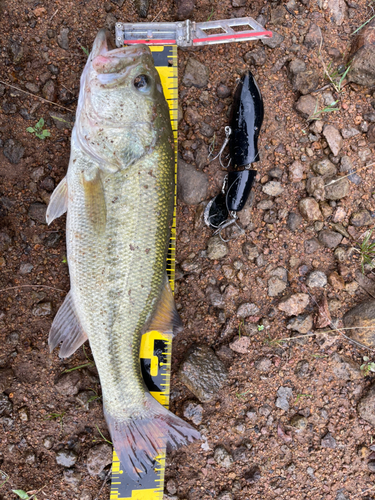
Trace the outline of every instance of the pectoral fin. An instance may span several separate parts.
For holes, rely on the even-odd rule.
[[[87,336],[82,327],[77,315],[74,303],[72,299],[71,292],[69,292],[57,313],[54,319],[49,335],[48,343],[51,351],[62,342],[59,354],[60,358],[65,358],[71,355],[87,340]]]
[[[90,220],[96,232],[100,234],[104,232],[106,225],[106,206],[103,187],[100,175],[100,171],[97,167],[94,172],[85,172],[82,177],[85,201],[87,212]]]
[[[59,217],[64,214],[67,210],[68,198],[68,190],[66,177],[65,176],[52,193],[46,213],[46,220],[48,225],[55,219]]]
[[[173,295],[167,276],[166,276],[164,288],[158,305],[154,315],[148,328],[148,332],[153,330],[174,335],[181,331],[183,327],[181,319],[177,311]]]

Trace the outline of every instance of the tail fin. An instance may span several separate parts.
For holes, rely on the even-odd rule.
[[[141,418],[132,418],[122,421],[115,420],[110,414],[105,411],[105,417],[112,439],[116,452],[119,458],[123,469],[131,479],[136,480],[153,467],[156,456],[162,452],[167,445],[170,448],[176,448],[200,438],[200,433],[191,426],[165,408],[159,403],[149,394],[147,394],[148,402],[148,412]]]

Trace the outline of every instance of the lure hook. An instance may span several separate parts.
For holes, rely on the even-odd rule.
[[[209,160],[211,162],[218,158],[219,158],[220,165],[225,169],[229,169],[228,168],[231,162],[230,158],[229,161],[227,165],[224,165],[222,161],[222,155],[230,139],[230,136],[232,132],[232,130],[230,126],[226,126],[225,129],[225,134],[226,136],[223,144],[219,152],[216,156]],[[211,151],[210,154],[211,156]]]

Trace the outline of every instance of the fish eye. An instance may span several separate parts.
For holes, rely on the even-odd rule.
[[[139,75],[135,78],[133,83],[135,88],[140,91],[143,92],[148,91],[151,85],[151,80],[149,76],[142,74],[140,75]]]

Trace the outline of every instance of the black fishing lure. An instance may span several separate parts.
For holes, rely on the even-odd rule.
[[[241,79],[237,86],[234,96],[230,121],[230,126],[226,128],[226,140],[219,154],[220,162],[228,171],[221,192],[210,201],[205,209],[204,218],[206,225],[215,230],[220,230],[235,222],[237,218],[236,212],[242,210],[249,196],[257,170],[251,168],[253,163],[259,161],[258,138],[264,115],[264,110],[262,96],[253,76],[249,70]],[[221,162],[221,154],[228,143],[230,160],[226,168]]]

